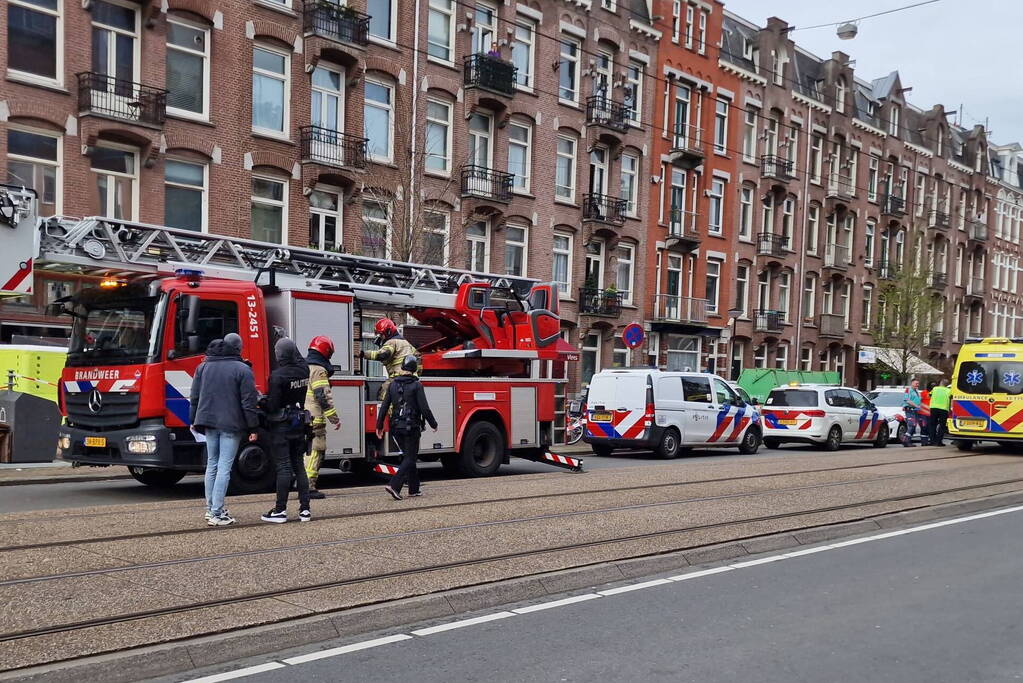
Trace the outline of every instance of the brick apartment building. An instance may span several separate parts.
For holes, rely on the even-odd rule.
[[[625,323],[642,320],[646,281],[641,275],[648,200],[644,179],[651,175],[642,120],[652,109],[653,94],[643,75],[656,65],[657,36],[643,2],[618,5],[614,0],[508,3],[450,0],[359,0],[344,7],[321,0],[167,0],[159,2],[11,0],[1,26],[0,147],[10,181],[41,188],[43,212],[70,215],[106,215],[235,236],[553,280],[560,285],[566,337],[583,349],[583,361],[572,375],[631,361],[615,334]],[[45,303],[81,285],[76,281],[49,281],[44,274],[34,301],[3,303],[4,341],[16,334],[61,336],[63,322],[43,317]]]
[[[1023,147],[1018,143],[1000,146],[992,144],[990,148],[991,171],[988,180],[988,193],[993,196],[993,211],[989,223],[991,230],[991,289],[988,306],[990,317],[990,333],[995,336],[1016,337],[1023,336],[1023,286],[1020,281],[1020,272],[1023,261],[1023,246],[1021,242],[1021,225],[1023,221]]]

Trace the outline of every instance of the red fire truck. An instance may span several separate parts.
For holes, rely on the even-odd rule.
[[[254,370],[257,388],[265,392],[275,340],[286,334],[303,348],[316,335],[329,335],[336,344],[331,384],[342,430],[328,430],[327,465],[347,470],[386,461],[393,445],[379,442],[374,433],[380,379],[367,378],[357,353],[362,308],[404,313],[431,331],[421,345],[423,382],[440,429],[424,433],[421,454],[441,460],[446,470],[470,476],[491,475],[512,455],[562,466],[579,464],[549,453],[555,418],[555,382],[548,369],[578,359],[577,351],[561,338],[557,291],[552,285],[521,279],[271,244],[106,218],[37,219],[32,191],[0,187],[0,295],[30,294],[33,270],[84,273],[103,277],[102,283],[51,304],[51,313],[70,316],[72,328],[68,358],[60,383],[60,405],[66,419],[58,437],[58,456],[79,465],[124,465],[139,482],[155,486],[173,485],[187,473],[204,470],[205,448],[189,424],[188,398],[191,380],[209,342],[235,331],[243,337],[243,354]],[[265,438],[239,452],[231,482],[236,492],[266,491],[275,477]]]

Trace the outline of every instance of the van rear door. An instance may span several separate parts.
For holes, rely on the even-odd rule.
[[[611,372],[594,375],[589,386],[587,397],[587,419],[591,436],[610,438],[638,438],[643,431],[646,406],[648,375],[644,373],[617,373]]]

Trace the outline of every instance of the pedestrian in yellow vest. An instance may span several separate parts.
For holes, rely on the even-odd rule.
[[[931,445],[944,446],[943,440],[947,429],[947,419],[950,407],[951,393],[948,380],[942,379],[939,386],[934,387],[930,393],[930,420],[929,424]]]
[[[309,384],[305,399],[305,409],[309,411],[312,417],[312,438],[309,451],[304,460],[305,469],[309,484],[309,497],[316,499],[326,498],[324,494],[318,490],[316,485],[326,448],[326,424],[328,419],[336,431],[341,425],[333,403],[329,380],[333,370],[330,360],[335,348],[331,338],[324,336],[318,336],[311,340],[306,361],[309,367]]]

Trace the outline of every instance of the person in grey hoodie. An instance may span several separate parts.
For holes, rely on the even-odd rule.
[[[224,526],[236,522],[227,512],[224,503],[233,463],[243,439],[255,441],[259,418],[257,404],[258,396],[251,367],[241,359],[242,340],[238,334],[230,333],[221,340],[210,342],[204,362],[197,368],[190,390],[190,421],[194,429],[204,435],[206,440],[207,462],[205,477],[205,491],[207,503],[207,521],[210,526]]]

